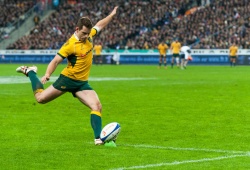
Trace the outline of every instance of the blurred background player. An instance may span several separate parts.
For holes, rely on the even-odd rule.
[[[118,50],[116,50],[112,58],[113,62],[113,64],[119,65],[120,63],[120,53],[119,55]]]
[[[181,65],[181,69],[186,69],[188,61],[191,60],[192,60],[191,51],[190,47],[189,46],[185,46],[185,45],[181,47],[180,51]]]
[[[236,59],[238,56],[237,51],[238,53],[238,47],[237,47],[235,42],[230,46],[229,50],[229,54],[231,67],[236,65]]]
[[[101,56],[102,50],[102,46],[100,42],[94,46],[94,55],[95,53],[94,58],[95,64],[98,65],[98,64],[102,65],[102,54]]]
[[[167,53],[167,49],[169,48],[167,44],[166,45],[164,41],[163,41],[158,45],[159,57],[159,65],[158,67],[160,70],[162,62],[164,63],[164,67],[166,70],[167,66],[167,59],[166,55]]]
[[[178,38],[176,38],[175,37],[174,42],[171,43],[171,48],[170,48],[172,52],[171,69],[172,67],[173,69],[174,61],[176,61],[176,64],[178,68],[179,66],[179,61],[180,63],[179,59],[179,55],[181,47],[181,44],[178,40]]]

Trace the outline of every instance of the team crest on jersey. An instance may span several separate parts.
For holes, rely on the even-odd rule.
[[[66,89],[66,86],[61,86],[62,89]]]

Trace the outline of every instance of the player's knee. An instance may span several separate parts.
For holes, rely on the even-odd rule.
[[[39,104],[43,104],[47,103],[47,102],[41,99],[36,99]]]
[[[95,110],[101,112],[102,110],[102,104],[99,102],[95,103],[91,108],[93,110]]]
[[[40,96],[34,96],[36,97],[36,101],[40,104],[44,104],[47,103],[47,102],[44,97]]]
[[[102,104],[99,102],[98,101],[97,106],[98,109],[101,113],[102,109]]]

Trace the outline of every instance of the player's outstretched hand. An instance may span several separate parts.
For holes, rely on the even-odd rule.
[[[118,6],[116,6],[111,13],[111,14],[113,17],[116,13]]]

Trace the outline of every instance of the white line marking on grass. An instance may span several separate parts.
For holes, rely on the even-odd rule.
[[[127,167],[123,167],[111,169],[109,170],[119,170],[136,169],[141,169],[157,167],[165,166],[178,165],[182,164],[195,163],[204,162],[220,160],[233,158],[240,157],[249,156],[249,152],[248,154],[244,154],[236,155],[225,156],[210,158],[206,158],[195,160],[190,160],[178,161],[170,162],[166,162],[155,164],[151,164],[135,166]]]
[[[147,145],[143,145],[139,144],[137,145],[125,144],[121,144],[119,145],[132,147],[139,148],[143,148],[158,149],[175,150],[192,151],[200,151],[207,152],[224,153],[239,154],[243,154],[250,153],[250,151],[237,151],[227,150],[215,149],[211,149],[195,148],[184,148],[168,147],[161,146]]]
[[[196,160],[186,160],[182,161],[166,162],[154,164],[141,165],[128,167],[123,167],[108,169],[111,170],[118,170],[137,169],[141,169],[158,167],[165,166],[178,165],[182,164],[195,163],[213,161],[227,159],[239,157],[250,157],[250,151],[236,151],[228,150],[212,149],[208,149],[190,148],[185,148],[167,147],[162,146],[146,145],[139,145],[123,144],[119,144],[116,146],[126,146],[138,148],[160,149],[173,150],[178,150],[193,151],[197,151],[221,153],[233,154],[235,155],[229,155],[211,158],[204,158]]]
[[[156,78],[144,78],[140,77],[142,78],[138,77],[123,78],[119,77],[98,77],[100,78],[96,77],[91,77],[90,76],[89,81],[120,81],[129,80],[127,81],[136,80],[149,80],[158,79]]]
[[[0,84],[17,84],[26,83],[30,83],[30,82],[29,78],[28,78],[24,76],[23,77],[19,76],[10,76],[8,77],[4,76],[0,76]],[[155,78],[141,78],[133,77],[129,78],[113,77],[91,77],[90,76],[89,81],[124,81],[141,80],[146,80],[157,79]],[[58,77],[51,77],[50,82],[54,82]]]

